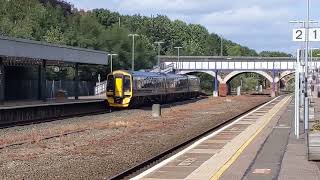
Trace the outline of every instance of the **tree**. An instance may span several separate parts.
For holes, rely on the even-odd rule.
[[[259,56],[264,57],[293,57],[291,56],[293,55],[289,54],[283,52],[273,51],[263,51],[259,53]]]
[[[233,46],[227,49],[227,52],[229,56],[241,56],[245,53],[242,52],[242,49],[240,45],[235,45],[237,46]]]
[[[18,37],[43,41],[56,44],[64,44],[72,46],[94,49],[119,54],[114,60],[114,69],[131,69],[132,40],[128,36],[129,33],[137,33],[141,36],[137,37],[135,53],[136,65],[136,69],[149,69],[156,64],[156,60],[157,48],[154,43],[156,41],[164,41],[161,50],[161,54],[172,55],[177,55],[175,46],[184,46],[181,50],[181,55],[205,55],[209,56],[214,55],[220,55],[220,38],[217,34],[209,33],[205,27],[198,24],[188,24],[180,20],[170,20],[167,16],[159,15],[148,17],[137,14],[132,16],[124,15],[105,9],[95,9],[91,11],[79,11],[70,4],[63,1],[55,0],[0,0],[0,34],[13,37]],[[223,55],[236,56],[257,56],[256,51],[223,38]],[[102,66],[83,66],[81,78],[88,79],[96,79],[97,74],[90,73],[90,71],[98,71],[104,78],[110,68],[106,68]],[[287,53],[263,51],[258,55],[262,56],[287,56]],[[73,72],[71,68],[66,68],[58,76],[70,77]],[[211,84],[212,79],[207,79],[207,85]],[[119,16],[121,19],[121,27],[118,26]],[[53,72],[52,78],[56,78]]]
[[[57,44],[66,44],[66,39],[63,33],[62,33],[60,28],[59,27],[53,28],[55,27],[51,27],[46,33],[43,38],[46,42]]]
[[[44,14],[45,10],[43,6],[36,0],[30,0],[26,1],[22,0],[14,0],[8,1],[2,0],[1,5],[2,6],[1,10],[1,14],[0,21],[2,26],[0,29],[2,34],[13,37],[17,37],[31,39],[35,39],[35,32],[41,28],[40,23],[41,18]]]

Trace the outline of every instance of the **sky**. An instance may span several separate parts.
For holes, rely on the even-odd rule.
[[[179,19],[189,23],[200,24],[206,27],[210,32],[218,34],[228,39],[256,50],[259,52],[264,50],[275,51],[281,51],[293,54],[302,46],[302,42],[292,42],[292,29],[300,27],[302,24],[290,24],[289,20],[305,20],[306,16],[307,0],[66,0],[79,9],[91,10],[97,8],[104,8],[127,15],[138,14],[148,16],[160,14],[168,16],[171,20]],[[311,8],[311,20],[320,20],[320,0],[310,0]],[[312,43],[311,47],[320,47],[320,43]]]

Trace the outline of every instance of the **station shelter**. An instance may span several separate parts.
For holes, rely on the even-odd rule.
[[[69,96],[71,95],[77,99],[82,88],[79,88],[81,84],[79,80],[79,66],[84,65],[108,65],[108,53],[106,52],[67,46],[58,45],[36,41],[0,36],[0,105],[7,101],[38,100],[46,101],[50,97],[49,94],[48,87],[54,84],[48,84],[47,77],[47,71],[48,67],[56,67],[58,72],[60,67],[68,67],[74,69],[74,77],[73,81],[67,82],[59,82],[62,83],[67,83],[66,87],[71,88]]]

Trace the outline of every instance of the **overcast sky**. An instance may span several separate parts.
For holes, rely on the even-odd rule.
[[[292,35],[291,29],[299,25],[288,24],[289,20],[304,20],[306,17],[306,4],[307,0],[66,0],[74,4],[77,9],[85,9],[104,8],[124,14],[139,14],[149,16],[158,14],[167,15],[171,20],[178,19],[191,23],[200,24],[204,26],[211,32],[223,35],[226,38],[238,43],[245,45],[258,51],[267,50],[282,51],[292,53],[302,45],[291,41]],[[320,0],[311,0],[311,19],[316,20],[320,20]],[[320,43],[314,44],[313,47],[320,47]]]

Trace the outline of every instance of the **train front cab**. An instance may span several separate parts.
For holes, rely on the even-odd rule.
[[[125,108],[129,106],[132,96],[132,78],[131,74],[128,73],[123,71],[116,71],[108,75],[107,80],[108,78],[107,85],[107,91],[106,93],[108,102],[111,107],[114,107]]]

